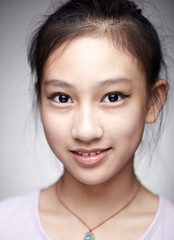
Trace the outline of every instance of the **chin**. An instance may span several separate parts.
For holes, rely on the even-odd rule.
[[[103,174],[92,173],[92,172],[89,174],[85,174],[78,176],[80,175],[76,176],[78,175],[72,175],[72,177],[76,179],[76,180],[82,184],[92,186],[94,186],[106,183],[107,182],[113,178],[113,175],[107,175],[106,177],[106,172],[103,176]]]

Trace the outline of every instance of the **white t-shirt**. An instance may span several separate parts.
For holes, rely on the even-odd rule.
[[[19,197],[14,197],[4,200],[0,202],[0,240],[51,240],[51,239],[46,232],[43,227],[39,215],[39,204],[40,190],[39,190],[23,196]],[[151,224],[146,231],[138,240],[174,240],[174,205],[164,198],[159,195],[159,203],[157,212]]]

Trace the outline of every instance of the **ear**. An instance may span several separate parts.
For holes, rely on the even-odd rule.
[[[166,80],[164,79],[159,79],[154,85],[152,89],[152,95],[148,103],[146,117],[145,122],[147,123],[151,123],[155,122],[159,114],[162,109],[167,97],[168,89],[168,84]]]

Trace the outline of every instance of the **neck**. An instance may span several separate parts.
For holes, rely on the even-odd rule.
[[[136,191],[137,187],[137,180],[133,170],[133,161],[130,161],[126,167],[118,174],[107,181],[103,183],[95,185],[87,185],[80,182],[72,176],[65,170],[64,174],[59,182],[58,181],[59,186],[56,186],[59,190],[60,195],[62,200],[71,208],[75,210],[78,209],[82,213],[85,208],[89,211],[97,212],[95,211],[101,211],[112,212],[118,208],[118,209],[131,198]]]

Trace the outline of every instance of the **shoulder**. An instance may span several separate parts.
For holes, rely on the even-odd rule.
[[[144,234],[139,240],[159,240],[170,239],[174,239],[174,204],[165,198],[161,196],[159,196],[159,200],[158,209],[154,218],[151,224],[147,230]]]
[[[0,202],[0,239],[11,239],[9,238],[15,235],[13,234],[18,234],[21,230],[26,232],[25,233],[27,234],[27,228],[31,230],[34,224],[34,220],[37,210],[39,195],[40,191],[38,190],[31,193],[27,194],[23,196],[13,197],[6,199]],[[23,239],[19,237],[18,239]],[[22,236],[22,231],[21,234]]]
[[[158,201],[160,201],[161,217],[163,217],[163,219],[167,222],[165,223],[169,222],[171,223],[173,221],[174,224],[174,204],[167,199],[161,196],[159,198],[160,200]],[[171,224],[169,225],[171,226]]]
[[[11,197],[4,200],[0,202],[0,219],[4,218],[15,217],[16,215],[18,216],[24,214],[26,214],[26,212],[30,212],[31,209],[35,204],[37,200],[38,194],[39,196],[39,191],[34,191],[34,192],[27,194],[23,196]]]
[[[34,191],[30,193],[28,193],[24,195],[19,196],[9,197],[5,199],[0,201],[0,209],[2,210],[1,208],[4,206],[10,206],[12,205],[17,206],[22,203],[22,204],[26,204],[24,203],[28,202],[29,199],[31,199],[38,194],[40,190],[36,190],[38,191]]]
[[[159,196],[159,206],[156,218],[159,222],[159,224],[157,224],[157,231],[162,238],[158,238],[161,239],[174,239],[174,204],[167,199],[161,196]]]

